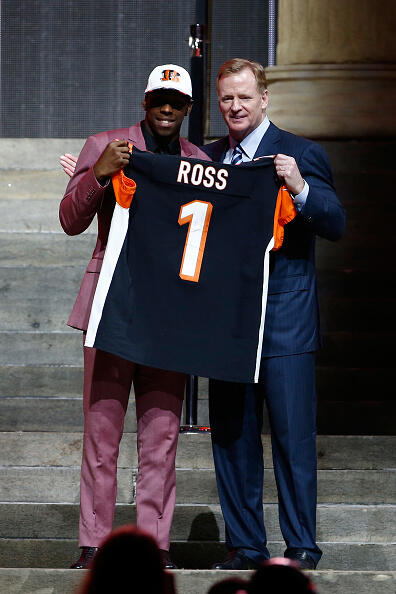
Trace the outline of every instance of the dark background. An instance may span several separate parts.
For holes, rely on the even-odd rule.
[[[173,0],[170,4],[151,0],[144,1],[103,0],[99,3],[92,0],[53,1],[43,0],[1,0],[1,114],[0,137],[86,137],[98,131],[131,125],[143,117],[141,105],[148,75],[156,65],[173,62],[189,69],[190,53],[188,42],[190,27],[195,21],[195,0]],[[241,9],[240,2],[220,0],[213,3],[210,17],[212,42],[209,46],[209,78],[211,82],[210,113],[210,136],[221,135],[225,130],[217,105],[214,82],[218,67],[229,57],[238,56],[255,59],[265,64],[267,59],[267,3],[259,0],[249,0],[249,10]],[[187,136],[186,124],[181,132]],[[251,18],[252,11],[257,17]]]

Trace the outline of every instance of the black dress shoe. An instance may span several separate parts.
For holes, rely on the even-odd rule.
[[[96,554],[98,550],[98,547],[89,547],[85,546],[81,548],[82,552],[78,560],[69,567],[72,569],[84,569],[88,568]]]
[[[164,569],[178,569],[177,565],[170,559],[169,552],[165,550],[160,549],[161,556],[162,562]]]
[[[284,557],[288,558],[294,561],[299,565],[300,569],[308,569],[313,570],[316,568],[316,564],[313,558],[309,554],[308,552],[302,549],[289,549],[284,552]]]
[[[249,558],[241,551],[237,551],[231,555],[229,559],[223,562],[216,563],[212,565],[212,569],[221,570],[241,570],[258,569],[259,564],[255,562]]]

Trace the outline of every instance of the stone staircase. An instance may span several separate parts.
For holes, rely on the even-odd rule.
[[[57,210],[67,181],[57,166],[57,155],[64,151],[77,153],[82,145],[78,140],[4,140],[0,141],[0,393],[0,591],[5,594],[49,592],[67,594],[73,592],[82,574],[65,569],[77,555],[79,470],[82,435],[81,387],[82,383],[81,335],[65,325],[95,240],[95,228],[78,237],[67,237],[59,227]],[[396,498],[396,439],[384,424],[378,435],[357,435],[356,424],[349,435],[318,435],[319,480],[318,537],[324,555],[318,570],[312,574],[321,594],[391,593],[396,591],[396,549],[395,526]],[[224,531],[216,490],[209,435],[180,435],[177,459],[177,502],[172,532],[172,558],[184,569],[174,572],[179,594],[204,594],[212,583],[228,572],[209,572],[210,564],[224,556]],[[331,395],[337,386],[330,360],[340,367],[350,390],[369,382],[370,370],[364,372],[365,383],[354,368],[336,363],[342,359],[347,338],[333,329],[325,315],[327,357],[322,355],[318,372],[319,390],[326,395],[324,411],[339,414],[342,396]],[[119,460],[119,484],[116,525],[134,521],[136,467],[136,427],[132,394]],[[278,525],[268,426],[266,421],[263,436],[266,469],[263,501],[272,555],[282,554],[284,548]],[[207,383],[200,379],[199,422],[207,424]],[[330,271],[323,276],[326,301],[334,290]],[[345,304],[337,302],[336,311],[345,320]],[[345,427],[345,420],[335,420],[335,434]],[[390,376],[390,369],[383,366],[384,374]],[[357,399],[349,404],[355,411]],[[334,273],[338,279],[346,272]],[[372,352],[373,361],[380,356]],[[376,375],[371,371],[373,385]]]

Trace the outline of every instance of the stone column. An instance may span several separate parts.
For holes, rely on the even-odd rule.
[[[387,138],[396,136],[396,0],[383,0],[379,3],[372,0],[279,0],[277,60],[277,66],[267,68],[268,85],[270,96],[269,116],[278,126],[303,136],[320,139],[350,138]]]

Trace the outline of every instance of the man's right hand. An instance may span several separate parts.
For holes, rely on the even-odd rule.
[[[127,165],[129,161],[130,155],[128,146],[126,140],[116,140],[109,143],[94,166],[93,169],[96,179],[101,183]]]

